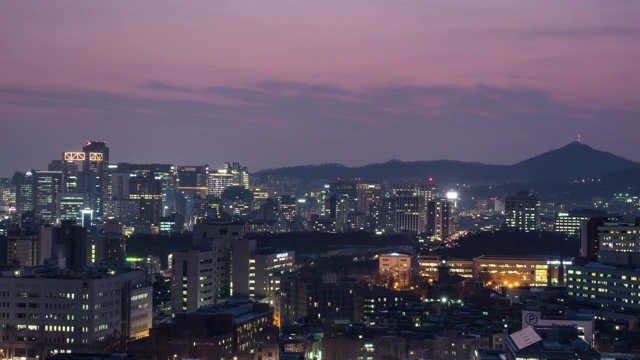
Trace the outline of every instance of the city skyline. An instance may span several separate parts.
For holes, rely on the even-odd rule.
[[[0,60],[1,177],[15,172],[46,168],[48,162],[90,140],[104,140],[112,150],[112,162],[169,163],[178,165],[219,164],[226,159],[238,160],[254,172],[264,168],[333,162],[354,166],[396,159],[408,161],[445,159],[509,165],[564,145],[582,135],[584,144],[640,162],[634,135],[639,129],[640,69],[636,66],[640,57],[640,5],[635,2],[617,2],[614,6],[600,2],[563,3],[549,2],[461,2],[444,4],[415,2],[373,2],[364,7],[358,2],[241,2],[230,4],[215,2],[186,6],[164,2],[63,3],[7,2],[0,5],[0,35],[6,50]]]

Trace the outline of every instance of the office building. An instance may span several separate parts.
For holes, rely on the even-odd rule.
[[[241,186],[229,186],[222,192],[221,197],[224,211],[228,214],[231,215],[234,220],[247,220],[253,210],[253,192],[250,191]]]
[[[599,210],[594,210],[584,209],[582,210],[571,210],[557,213],[554,225],[554,231],[572,236],[580,236],[580,231],[582,222],[594,219],[605,218],[611,218],[610,222],[615,220],[612,216],[607,216],[606,212]]]
[[[270,199],[274,199],[274,192],[272,187],[266,186],[253,186],[246,188],[253,192],[254,196],[254,210],[260,210],[263,205]]]
[[[177,169],[176,191],[183,193],[186,197],[191,198],[196,195],[198,195],[205,199],[208,194],[208,178],[210,169],[208,165],[203,165],[199,166],[178,166]]]
[[[82,211],[86,209],[88,204],[86,193],[81,193],[65,192],[58,195],[58,197],[56,217],[58,222],[65,220],[74,220],[80,223],[82,222]]]
[[[105,271],[78,272],[72,273],[54,266],[36,268],[29,272],[20,272],[17,277],[14,271],[0,277],[0,298],[5,306],[2,310],[4,332],[0,344],[6,358],[44,358],[51,353],[88,352],[115,342],[123,342],[147,336],[152,320],[152,288],[148,285],[144,271],[125,271],[121,272]]]
[[[246,188],[250,187],[249,173],[247,168],[239,164],[239,162],[223,162],[223,170],[224,170],[233,175],[233,181],[232,185],[237,186],[242,186]]]
[[[177,175],[175,166],[168,164],[141,164],[120,163],[116,164],[109,164],[108,169],[111,180],[108,191],[111,195],[112,200],[116,196],[122,196],[127,199],[126,195],[121,195],[120,191],[129,187],[126,183],[113,183],[114,176],[119,177],[123,175],[149,177],[161,181],[162,185],[162,207],[164,216],[176,212],[176,183]],[[114,191],[112,187],[120,184],[120,190]]]
[[[519,191],[516,196],[508,196],[505,200],[505,212],[507,227],[519,230],[524,232],[540,230],[541,226],[540,219],[540,202],[535,194],[527,191]]]
[[[609,265],[600,263],[589,263],[583,266],[567,266],[567,291],[569,295],[574,297],[578,302],[588,303],[597,306],[603,310],[623,312],[625,311],[640,312],[640,285],[637,280],[640,279],[640,273],[637,268],[622,266]]]
[[[628,252],[640,253],[640,223],[603,223],[602,225],[597,227],[597,232],[599,247],[599,252],[605,251]]]
[[[138,176],[129,178],[129,199],[138,202],[138,226],[142,227],[145,232],[153,226],[158,226],[160,218],[162,217],[162,181],[148,176]]]
[[[452,202],[445,199],[436,199],[428,202],[427,207],[427,233],[435,240],[446,240],[453,234],[452,215]]]
[[[32,170],[32,179],[33,183],[32,188],[32,193],[33,197],[32,202],[35,215],[41,221],[46,224],[52,224],[56,223],[56,216],[57,206],[59,199],[59,194],[61,193],[62,177],[62,172],[50,171]]]
[[[104,216],[108,219],[113,219],[118,221],[124,225],[137,227],[138,223],[139,209],[139,201],[135,200],[109,200],[105,202],[104,209]]]
[[[24,173],[16,172],[12,178],[12,183],[16,188],[15,192],[16,202],[16,214],[21,215],[26,212],[33,210],[33,181],[31,172]]]
[[[262,251],[255,254],[250,261],[250,291],[254,291],[250,295],[255,298],[272,297],[280,290],[278,282],[272,281],[274,275],[282,273],[291,272],[295,270],[295,251],[280,252],[272,251]],[[253,288],[251,290],[251,279],[254,279]]]
[[[292,221],[298,217],[297,212],[297,207],[296,209],[297,201],[293,196],[285,195],[278,199],[278,208],[282,216],[288,222]]]
[[[0,178],[0,206],[6,206],[15,208],[16,204],[16,186],[7,178]]]
[[[201,307],[214,304],[221,298],[226,297],[226,291],[217,288],[216,283],[216,278],[219,274],[219,268],[218,259],[226,265],[226,253],[217,253],[223,249],[193,249],[185,251],[180,251],[172,253],[171,265],[172,270],[171,293],[172,313],[196,310]]]
[[[409,194],[423,197],[425,205],[426,205],[428,201],[432,200],[436,197],[437,193],[437,186],[431,182],[423,182],[419,183],[396,183],[392,185],[392,195],[394,196],[405,195]]]
[[[531,256],[490,256],[485,255],[473,258],[474,266],[474,278],[481,278],[486,286],[497,287],[540,286],[558,286],[565,279],[559,279],[561,272],[559,271],[561,262],[560,257],[529,255]],[[562,265],[566,267],[573,264],[573,258],[566,258],[562,260]]]
[[[182,233],[184,229],[184,216],[177,214],[172,214],[167,216],[161,217],[159,221],[159,230],[160,234],[169,235],[176,233]]]
[[[90,207],[99,218],[103,213],[103,207],[104,201],[108,199],[110,194],[105,190],[110,182],[105,173],[109,163],[109,149],[103,141],[87,141],[83,148],[84,158],[82,162],[83,192],[88,193],[88,199]]]
[[[111,193],[110,200],[124,200],[129,199],[130,191],[130,180],[133,174],[127,173],[119,173],[112,173],[110,181],[111,182],[110,189],[111,190],[110,195]],[[117,166],[116,164],[112,166]]]
[[[582,266],[571,266],[567,268],[567,288],[568,294],[574,297],[579,302],[589,303],[597,306],[602,309],[620,312],[630,312],[640,313],[640,286],[638,282],[640,275],[640,226],[636,224],[612,223],[602,223],[597,228],[597,235],[599,246],[597,253],[598,262],[590,262]]]
[[[201,307],[222,302],[228,297],[232,295],[231,248],[233,241],[244,237],[245,228],[243,223],[203,223],[194,225],[193,242],[193,248],[189,250],[173,252],[170,264],[172,271],[172,312],[191,311]]]
[[[234,178],[233,174],[229,173],[225,169],[221,169],[216,171],[212,171],[209,173],[208,192],[211,195],[215,196],[220,197],[222,193],[227,187],[232,186],[234,182]]]
[[[75,193],[84,191],[84,183],[80,184],[80,176],[79,169],[78,165],[76,161],[69,160],[65,160],[63,155],[63,160],[61,160],[61,169],[63,181],[63,192]],[[81,179],[84,181],[84,178]]]
[[[360,183],[356,185],[357,192],[358,206],[358,211],[363,212],[367,217],[371,215],[372,208],[381,204],[384,197],[384,186],[381,184],[376,184]]]
[[[273,295],[278,289],[273,282],[270,282],[272,275],[287,272],[293,271],[295,267],[295,252],[291,252],[265,251],[259,252],[256,246],[256,240],[244,239],[232,239],[231,260],[231,286],[233,296],[238,296],[255,298],[260,299]]]
[[[582,221],[580,239],[581,239],[580,250],[580,256],[592,261],[597,261],[601,250],[602,251],[631,252],[640,251],[640,224],[636,223],[629,223],[609,222],[607,218],[595,218]]]
[[[426,229],[426,208],[425,197],[421,195],[414,195],[399,193],[395,197],[395,224],[394,228],[396,232],[402,232],[423,233]]]

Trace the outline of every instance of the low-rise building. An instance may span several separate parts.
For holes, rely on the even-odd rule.
[[[511,360],[522,359],[539,360],[550,359],[597,360],[601,359],[600,353],[589,345],[585,340],[579,338],[578,331],[575,327],[569,326],[553,326],[549,327],[528,327],[512,334],[507,337],[507,359]]]
[[[174,354],[181,359],[188,358],[207,358],[212,359],[229,358],[235,354],[249,354],[257,348],[257,335],[273,323],[273,314],[267,303],[256,303],[249,299],[229,301],[219,304],[203,307],[194,311],[177,313],[175,317],[166,320],[151,330],[151,340],[155,347],[157,358],[173,358]]]

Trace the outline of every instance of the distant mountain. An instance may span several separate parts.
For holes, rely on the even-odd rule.
[[[385,180],[416,179],[426,180],[431,177],[440,182],[456,182],[466,178],[475,183],[492,183],[501,182],[508,178],[508,166],[502,165],[492,165],[444,160],[407,162],[396,160],[391,160],[384,163],[366,165],[359,167],[349,167],[339,164],[329,164],[300,166],[262,170],[254,174],[263,181],[268,177],[272,176],[278,178],[285,177],[298,178],[305,184],[310,184],[331,181],[338,178],[349,179],[359,178],[373,182],[381,182]]]
[[[610,173],[630,171],[629,175],[636,174],[640,178],[640,169],[639,164],[607,152],[599,151],[581,143],[573,142],[561,148],[544,153],[513,165],[493,165],[471,162],[463,162],[446,160],[406,162],[397,160],[357,167],[349,167],[339,164],[311,165],[262,170],[253,174],[264,182],[269,175],[278,178],[287,177],[300,179],[304,185],[329,181],[339,178],[353,179],[362,177],[365,181],[380,182],[385,180],[416,179],[426,180],[431,177],[438,183],[461,183],[481,185],[535,182],[554,183],[564,183],[585,178],[603,178]]]
[[[633,166],[634,167],[609,173],[603,177],[603,183],[607,184],[608,188],[615,192],[622,192],[626,190],[635,189],[640,189],[640,165]]]
[[[585,178],[599,178],[608,173],[632,168],[638,164],[610,153],[597,150],[578,142],[573,142],[563,147],[550,151],[518,163],[510,167],[513,174],[527,181],[565,182]]]

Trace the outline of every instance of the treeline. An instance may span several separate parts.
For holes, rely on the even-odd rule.
[[[471,258],[483,255],[512,255],[523,256],[532,255],[561,256],[561,250],[564,257],[578,257],[580,243],[578,237],[568,237],[567,235],[553,232],[545,232],[541,231],[531,232],[523,232],[508,230],[502,230],[502,231],[474,233],[461,238],[457,241],[458,247],[452,248],[445,248],[438,251],[438,254],[452,258]]]

